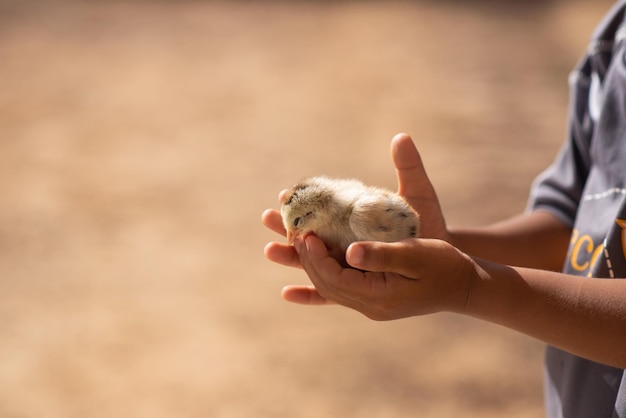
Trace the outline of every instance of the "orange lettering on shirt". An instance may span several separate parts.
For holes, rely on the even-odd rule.
[[[621,238],[622,244],[622,248],[625,259],[626,257],[626,220],[616,219],[616,222],[618,225],[622,230]]]

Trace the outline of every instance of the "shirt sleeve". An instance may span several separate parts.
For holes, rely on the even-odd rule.
[[[591,165],[590,151],[594,122],[589,110],[590,97],[595,91],[592,79],[594,65],[588,60],[583,62],[570,76],[570,99],[568,137],[551,166],[538,176],[534,182],[531,191],[528,204],[528,210],[532,211],[541,209],[551,212],[567,225],[573,227],[580,200],[581,200]]]
[[[581,173],[576,157],[577,151],[573,148],[572,143],[568,142],[561,149],[554,162],[542,173],[535,180],[532,187],[528,205],[528,211],[545,210],[550,212],[567,225],[573,228],[579,203],[584,187],[584,177]]]

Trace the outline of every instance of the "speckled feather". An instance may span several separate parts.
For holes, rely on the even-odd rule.
[[[299,235],[312,232],[322,239],[334,254],[344,254],[348,246],[354,241],[374,241],[393,242],[419,236],[420,224],[419,216],[402,197],[388,190],[363,184],[361,181],[352,179],[337,179],[321,176],[304,179],[293,186],[282,196],[281,207],[281,215],[290,240]]]

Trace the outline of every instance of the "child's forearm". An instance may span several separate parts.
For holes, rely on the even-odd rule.
[[[511,328],[573,353],[592,360],[622,368],[626,367],[626,316],[626,279],[592,279],[539,270],[510,267],[476,258],[476,275],[473,280],[464,313],[479,318]]]
[[[464,252],[471,255],[504,264],[556,271],[561,270],[569,242],[571,229],[547,211],[536,211],[527,214],[521,215],[499,223],[485,227],[469,228],[453,228],[449,231],[450,243]]]

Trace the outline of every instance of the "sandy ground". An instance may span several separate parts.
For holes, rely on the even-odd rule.
[[[279,238],[260,226],[260,211],[275,206],[277,192],[303,176],[317,174],[358,177],[371,184],[396,187],[387,142],[398,131],[410,132],[416,139],[451,224],[484,224],[523,211],[530,181],[551,161],[565,135],[567,75],[583,51],[591,28],[611,3],[605,1],[533,2],[515,6],[471,2],[204,2],[200,1],[72,2],[1,1],[0,12],[0,417],[18,418],[127,417],[538,417],[542,415],[542,343],[496,326],[448,314],[378,324],[341,307],[309,308],[284,303],[278,296],[282,285],[308,282],[303,273],[272,264],[262,257],[264,243]]]

